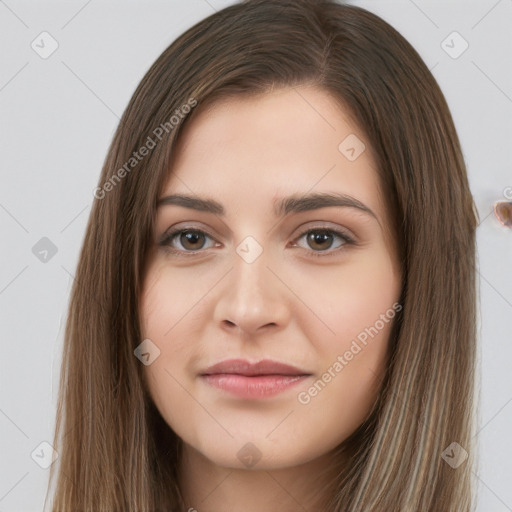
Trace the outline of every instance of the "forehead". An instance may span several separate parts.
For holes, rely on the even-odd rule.
[[[304,86],[295,88],[283,88],[276,91],[255,96],[232,96],[214,102],[196,113],[184,127],[174,151],[172,171],[164,188],[164,195],[170,193],[197,194],[213,196],[226,203],[226,210],[244,208],[249,209],[272,208],[276,198],[310,192],[335,192],[349,194],[366,203],[371,203],[373,211],[382,209],[376,164],[368,141],[343,107],[328,93],[318,88]]]

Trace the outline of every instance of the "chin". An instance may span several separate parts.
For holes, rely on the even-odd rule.
[[[209,438],[200,443],[191,444],[186,441],[187,447],[217,466],[229,469],[241,469],[266,471],[284,469],[301,465],[324,454],[320,447],[306,446],[298,446],[296,442],[284,443],[282,438],[270,440],[263,432],[260,437],[254,435],[250,438],[245,435],[243,440],[239,438],[227,439],[222,442]]]

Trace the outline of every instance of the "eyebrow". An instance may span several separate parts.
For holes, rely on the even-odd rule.
[[[377,216],[369,207],[350,195],[338,193],[314,193],[307,195],[294,195],[283,198],[274,201],[274,214],[277,216],[285,216],[291,213],[296,213],[328,207],[345,207],[352,208],[362,211],[378,220]],[[168,205],[175,205],[223,216],[225,215],[225,210],[222,204],[214,200],[197,196],[186,195],[182,194],[167,195],[158,200],[157,207]]]

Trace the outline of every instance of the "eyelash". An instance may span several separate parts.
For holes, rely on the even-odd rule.
[[[320,232],[326,234],[333,234],[343,240],[344,243],[341,246],[331,250],[320,251],[308,250],[313,257],[327,257],[332,256],[343,250],[346,245],[355,245],[355,241],[345,233],[332,229],[317,227],[319,228],[310,228],[299,235],[295,240],[299,240],[306,235],[316,232]],[[188,232],[199,234],[203,234],[213,239],[215,238],[207,232],[196,228],[180,228],[164,234],[159,242],[159,245],[172,254],[180,256],[197,254],[206,250],[207,249],[202,249],[194,251],[181,250],[171,247],[170,244],[177,235]]]

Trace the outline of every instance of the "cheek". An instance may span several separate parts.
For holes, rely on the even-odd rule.
[[[144,339],[150,339],[156,346],[160,352],[158,357],[149,365],[145,367],[145,372],[154,389],[157,384],[168,387],[170,376],[166,371],[174,375],[178,372],[182,373],[184,369],[183,365],[189,360],[193,345],[190,339],[194,337],[193,329],[197,322],[189,321],[197,312],[193,310],[186,300],[187,295],[175,278],[171,280],[165,273],[157,271],[146,281],[153,284],[147,287],[143,293],[139,304],[142,334]],[[186,335],[183,333],[186,328]]]
[[[139,305],[141,331],[144,339],[148,339],[158,347],[159,355],[150,365],[144,367],[144,380],[153,401],[167,423],[174,426],[181,421],[178,412],[189,406],[189,401],[178,383],[182,382],[183,363],[189,359],[188,352],[192,345],[186,336],[176,336],[176,332],[182,328],[187,316],[184,301],[185,294],[180,283],[175,278],[171,280],[165,271],[153,268],[146,277]]]
[[[377,398],[386,369],[388,357],[389,337],[393,320],[391,313],[385,321],[379,320],[377,326],[373,324],[361,329],[360,324],[348,326],[339,325],[339,331],[344,329],[359,333],[355,336],[334,336],[331,341],[318,345],[319,362],[314,380],[308,386],[299,390],[297,401],[309,418],[314,418],[323,425],[330,438],[334,438],[336,442],[340,442],[353,433],[365,420],[371,412]],[[389,310],[394,315],[395,309]]]
[[[401,277],[395,273],[391,258],[385,250],[377,247],[374,251],[362,251],[359,257],[352,258],[348,264],[335,267],[317,275],[314,281],[309,278],[304,281],[304,291],[309,285],[309,299],[322,323],[308,315],[303,317],[301,328],[314,345],[319,358],[317,380],[299,396],[299,402],[310,409],[311,414],[336,422],[335,416],[342,413],[347,434],[355,429],[369,412],[376,398],[386,366],[390,332],[397,313],[401,308],[398,304],[401,286]]]
[[[205,275],[196,269],[179,269],[177,272],[164,263],[155,263],[146,276],[139,305],[141,329],[144,336],[149,338],[153,337],[163,343],[166,349],[179,347],[171,347],[170,341],[175,338],[174,334],[185,326],[189,329],[197,325],[196,319],[204,313],[200,298],[207,294],[215,281],[215,276]]]
[[[378,322],[379,330],[386,330],[379,321],[382,315],[391,310],[388,315],[394,317],[393,306],[400,298],[401,278],[396,273],[389,254],[383,246],[376,245],[374,249],[354,252],[346,262],[339,265],[316,269],[313,278],[307,273],[295,281],[299,296],[305,298],[306,304],[311,305],[311,313],[304,312],[296,317],[302,320],[301,327],[311,340],[316,340],[318,349],[324,347],[328,352],[343,350],[348,343],[366,329]]]
[[[200,299],[210,290],[216,276],[204,276],[200,273],[182,269],[178,271],[168,268],[164,263],[154,264],[146,276],[139,304],[140,322],[143,339],[150,339],[160,351],[159,356],[149,365],[144,367],[145,379],[152,397],[160,411],[166,410],[166,419],[173,423],[174,411],[181,410],[189,404],[191,398],[184,390],[183,386],[187,387],[187,381],[197,359],[202,356],[202,347],[193,341],[200,339],[208,302]]]

